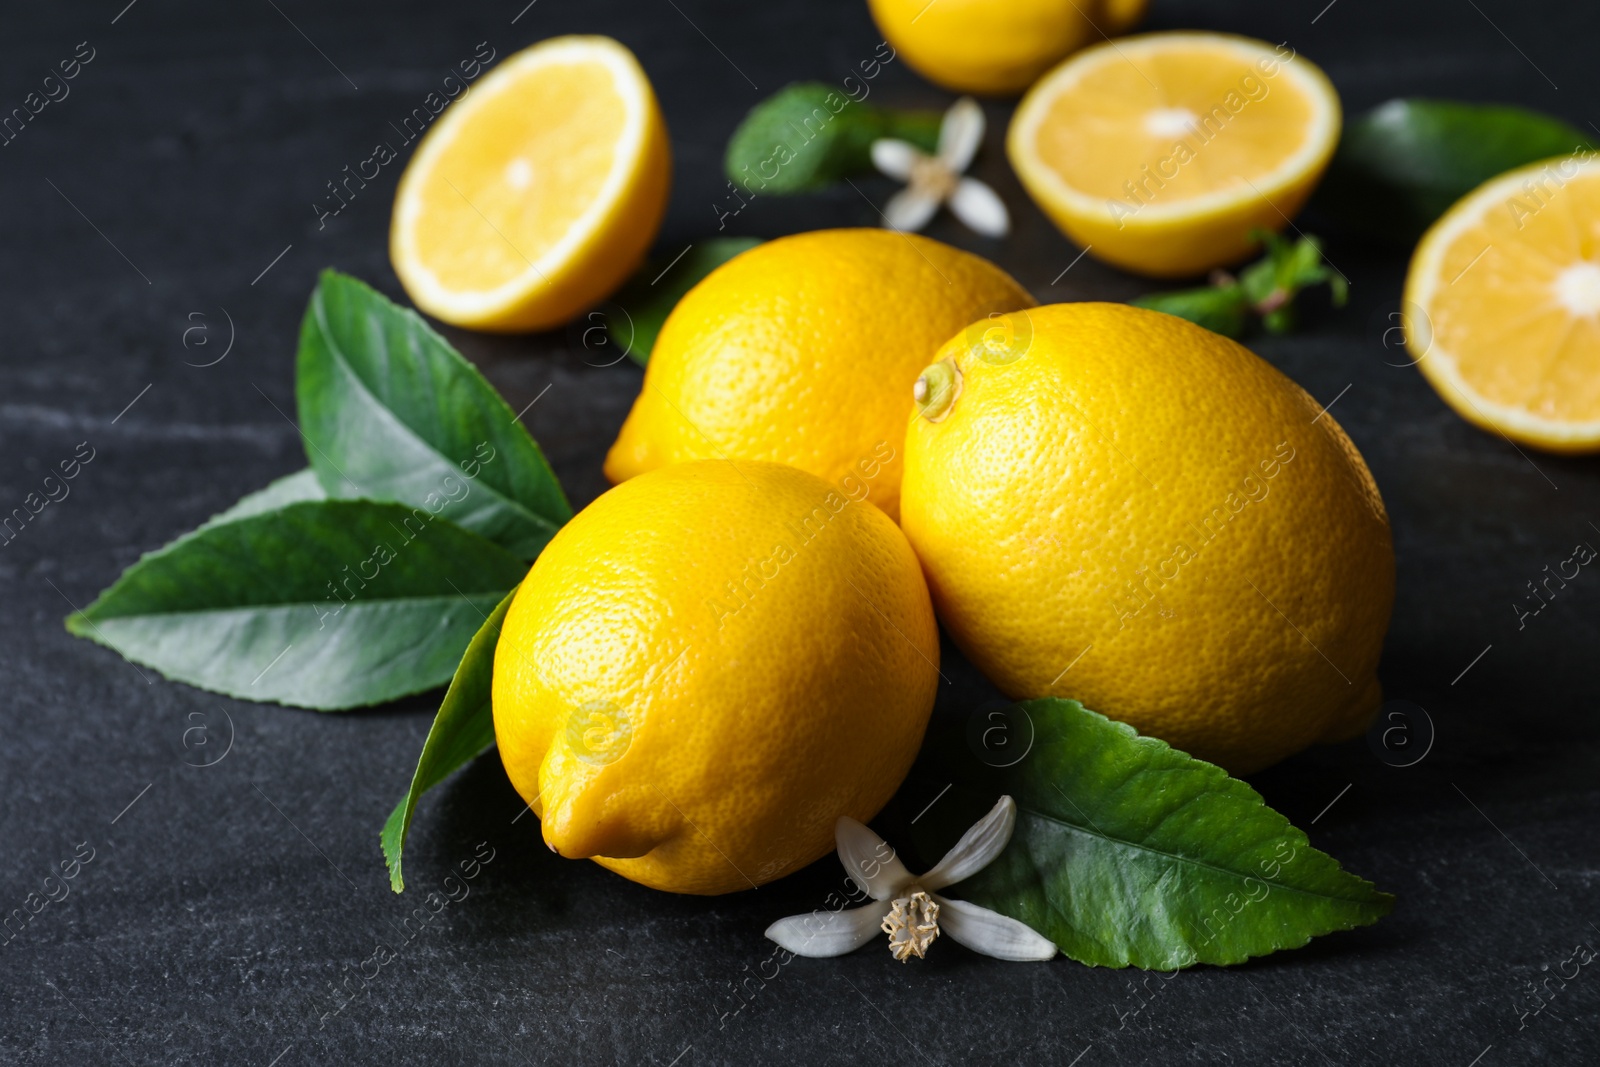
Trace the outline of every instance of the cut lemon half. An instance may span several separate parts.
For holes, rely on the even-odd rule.
[[[1600,451],[1600,157],[1586,151],[1516,169],[1487,182],[1455,204],[1422,238],[1408,271],[1402,321],[1407,348],[1430,383],[1456,412],[1472,423],[1533,447],[1568,453]]]
[[[414,304],[445,322],[488,331],[536,330],[564,323],[615,289],[638,264],[654,238],[666,205],[671,168],[667,136],[652,87],[633,54],[617,41],[601,36],[568,36],[546,40],[505,59],[448,109],[424,137],[398,186],[391,228],[391,259]]]
[[[1039,206],[1071,239],[1098,258],[1139,273],[1165,277],[1190,275],[1239,261],[1253,251],[1252,230],[1280,231],[1308,198],[1337,144],[1342,113],[1334,87],[1320,70],[1290,48],[1230,35],[1190,32],[1137,35],[1085,49],[1047,73],[1022,100],[1008,131],[1008,154],[1022,182]]]

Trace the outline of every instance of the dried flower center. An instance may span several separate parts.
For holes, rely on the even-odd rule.
[[[881,923],[881,929],[889,935],[889,947],[894,958],[904,963],[912,954],[923,959],[928,948],[939,935],[937,922],[940,906],[925,892],[918,889],[908,897],[893,899],[891,910]]]

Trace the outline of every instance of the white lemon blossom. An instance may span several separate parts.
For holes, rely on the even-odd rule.
[[[1009,232],[1009,215],[1002,201],[990,187],[975,179],[961,176],[971,162],[981,142],[986,124],[981,107],[970,97],[962,97],[948,110],[942,121],[936,154],[931,156],[903,139],[879,139],[870,146],[874,165],[885,175],[908,183],[908,187],[891,198],[883,212],[887,227],[902,231],[919,231],[944,203],[968,227],[985,236],[1000,237]]]
[[[935,892],[979,872],[1004,850],[1015,826],[1016,808],[1012,798],[1004,795],[985,817],[968,830],[936,866],[920,877],[911,875],[889,846],[866,826],[845,816],[838,820],[836,832],[838,854],[851,880],[872,898],[874,902],[855,909],[799,915],[780,920],[768,928],[765,935],[793,954],[810,957],[837,957],[861,947],[879,931],[888,932],[891,954],[903,962],[913,955],[921,958],[941,932],[974,951],[1005,960],[1046,960],[1057,954],[1056,945],[1023,923],[971,903],[942,897]]]

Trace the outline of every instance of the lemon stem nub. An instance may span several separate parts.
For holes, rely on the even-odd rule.
[[[938,422],[947,417],[962,390],[962,374],[953,359],[947,358],[925,368],[914,385],[913,395],[918,407],[918,414],[931,422]]]

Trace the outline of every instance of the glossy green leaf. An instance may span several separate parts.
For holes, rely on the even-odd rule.
[[[986,764],[957,737],[938,737],[927,749],[918,776],[957,783],[923,823],[938,825],[933,855],[949,845],[1003,793],[1015,797],[1019,810],[1015,834],[1002,856],[979,874],[954,886],[950,893],[1017,918],[1048,936],[1071,958],[1092,965],[1170,969],[1195,963],[1228,964],[1304,944],[1315,936],[1373,923],[1391,910],[1393,899],[1310,845],[1307,838],[1247,785],[1222,770],[1069,701],[1050,698],[1023,702],[1005,712],[1011,730],[1031,734],[1031,750],[1007,768]]]
[[[1347,125],[1314,205],[1358,233],[1384,241],[1409,244],[1461,197],[1490,178],[1527,163],[1594,148],[1595,136],[1558,119],[1523,108],[1422,99],[1397,99],[1388,101]]]
[[[423,509],[388,503],[326,500],[299,503],[202,528],[139,560],[92,604],[66,621],[70,629],[170,678],[239,698],[331,710],[374,704],[444,685],[484,618],[526,571],[526,564],[504,549]]]
[[[493,660],[502,624],[515,593],[513,588],[486,619],[466,649],[430,729],[408,791],[385,822],[379,840],[389,870],[392,890],[397,893],[404,889],[401,864],[404,843],[421,794],[494,745],[495,737],[491,705]]]
[[[297,370],[298,411],[310,463],[329,497],[397,501],[425,507],[527,559],[534,558],[572,511],[542,452],[508,406],[478,372],[414,312],[399,307],[353,277],[324,271],[303,321]]]
[[[758,104],[743,119],[730,138],[724,161],[727,177],[747,196],[792,194],[818,190],[844,178],[872,171],[870,145],[876,139],[890,137],[908,141],[932,153],[936,145],[943,115],[936,111],[899,111],[855,101],[840,88],[821,82],[792,83]],[[725,209],[737,214],[738,206]]]
[[[218,525],[281,508],[294,503],[327,499],[314,470],[308,468],[275,480],[263,489],[247,495],[226,510],[212,517],[201,528]]]
[[[607,343],[620,345],[627,356],[641,366],[646,365],[661,329],[671,311],[690,290],[714,270],[732,258],[760,244],[760,239],[748,237],[706,238],[691,245],[675,260],[651,260],[607,303],[611,306],[590,313],[590,321],[603,326]],[[584,347],[589,347],[590,331],[584,333]]]

